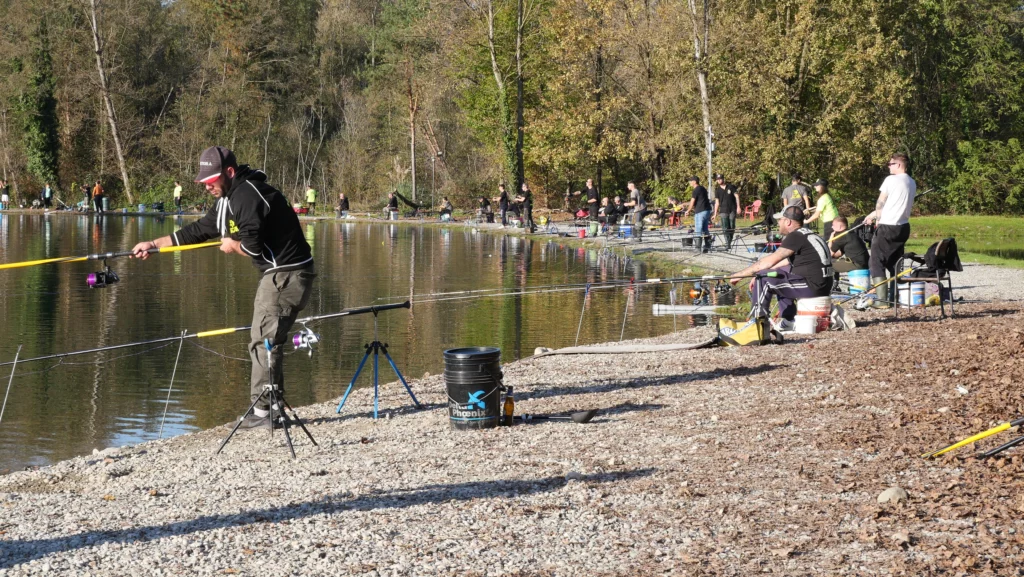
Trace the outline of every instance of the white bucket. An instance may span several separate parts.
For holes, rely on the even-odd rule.
[[[389,220],[395,221],[399,220],[399,213],[396,211],[390,211],[389,214]]]
[[[794,331],[798,334],[814,334],[817,332],[818,318],[810,315],[799,315],[795,317],[794,324]]]
[[[924,306],[925,298],[925,287],[926,283],[922,282],[913,282],[900,285],[899,290],[899,303],[904,306]]]
[[[797,300],[797,314],[795,320],[797,332],[803,334],[812,334],[816,332],[823,332],[828,330],[831,310],[831,299],[828,295],[824,297],[810,298],[805,298]],[[815,329],[808,333],[804,333],[799,330],[800,322],[806,323],[810,321],[800,321],[802,317],[811,318],[814,325]]]

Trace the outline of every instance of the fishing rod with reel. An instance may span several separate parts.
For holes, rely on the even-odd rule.
[[[100,260],[103,264],[103,269],[86,275],[87,287],[100,289],[108,287],[119,282],[121,277],[106,263],[110,259],[135,256],[135,251],[99,253],[80,256],[58,257],[53,258],[0,264],[0,270],[4,270],[54,264],[74,263]],[[148,249],[146,252],[150,254],[179,252],[196,249],[220,246],[221,241],[214,241],[204,243]]]
[[[180,335],[121,344],[20,359],[13,361],[0,362],[0,367],[29,362],[47,360],[94,353],[166,343],[189,339],[198,339],[224,335],[250,330],[252,326],[244,326],[202,331],[193,333],[185,332]],[[294,322],[303,326],[291,339],[295,350],[308,350],[312,355],[313,347],[321,342],[320,335],[312,331],[307,325],[312,322],[371,313],[375,315],[383,311],[404,308],[408,309],[411,305],[409,301],[401,303],[369,306],[345,310],[338,312],[311,316],[299,319]]]

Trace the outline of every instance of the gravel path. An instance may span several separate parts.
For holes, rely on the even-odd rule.
[[[939,321],[912,315],[897,322],[887,313],[859,313],[857,330],[793,339],[782,347],[717,348],[674,354],[645,353],[528,359],[504,366],[507,382],[516,386],[519,413],[550,413],[600,407],[602,413],[591,423],[545,422],[477,432],[452,431],[448,426],[442,382],[436,375],[411,383],[427,410],[415,411],[398,383],[383,386],[382,405],[389,416],[376,422],[368,417],[369,390],[357,391],[340,417],[333,412],[335,401],[299,409],[321,448],[299,435],[296,461],[289,459],[281,436],[252,431],[239,434],[220,456],[212,454],[226,432],[225,427],[77,458],[47,468],[0,476],[0,575],[84,574],[103,575],[654,575],[774,575],[1010,574],[1023,558],[1021,459],[965,460],[970,450],[933,462],[916,456],[1024,410],[1015,382],[1024,375],[1024,314],[1018,305],[964,305],[957,319]],[[894,484],[909,491],[909,502],[877,504],[877,495]],[[697,342],[709,334],[705,328],[641,342]]]

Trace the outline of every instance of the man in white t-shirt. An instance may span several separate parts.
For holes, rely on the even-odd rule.
[[[865,223],[877,222],[877,226],[871,241],[869,264],[872,286],[885,281],[887,271],[889,276],[895,275],[895,266],[904,253],[904,246],[910,235],[909,218],[917,188],[916,182],[907,174],[908,158],[905,154],[897,153],[890,158],[888,165],[890,173],[881,186],[875,210],[864,218]],[[878,308],[889,307],[889,284],[882,284],[876,291],[878,296],[876,303]]]

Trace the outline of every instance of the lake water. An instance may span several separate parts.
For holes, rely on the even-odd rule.
[[[604,251],[563,246],[556,237],[477,234],[470,230],[323,221],[302,224],[315,255],[319,277],[304,316],[336,312],[346,308],[394,302],[414,294],[414,307],[380,313],[379,330],[399,368],[410,379],[442,371],[444,349],[462,346],[500,346],[504,363],[528,355],[538,346],[559,347],[574,344],[585,292],[578,289],[483,298],[481,293],[440,297],[429,294],[497,288],[513,292],[529,287],[648,278],[658,274],[644,264]],[[249,324],[258,274],[248,259],[211,248],[154,256],[145,262],[124,258],[109,262],[122,281],[105,289],[88,289],[85,275],[103,268],[100,262],[47,265],[0,271],[0,362],[12,361],[20,343],[22,359],[159,338]],[[101,448],[131,444],[157,438],[179,346],[177,342],[18,364],[0,427],[0,471],[46,464]],[[237,418],[248,404],[248,331],[184,342],[170,398],[164,437],[216,426]],[[129,250],[136,242],[171,233],[183,223],[173,218],[70,215],[0,214],[0,263]],[[340,397],[373,335],[373,315],[359,315],[315,323],[323,341],[311,358],[303,351],[285,357],[288,400],[296,406]],[[629,289],[618,287],[590,291],[579,344],[619,340],[625,317],[625,339],[662,334],[706,321],[701,317],[653,317],[652,304],[669,302],[668,285]],[[368,410],[367,397],[353,396],[345,411]],[[7,387],[11,366],[0,367],[0,393]],[[381,364],[383,383],[395,380],[386,363]],[[359,379],[362,386],[370,383],[370,366]],[[677,284],[680,295],[691,287]]]

